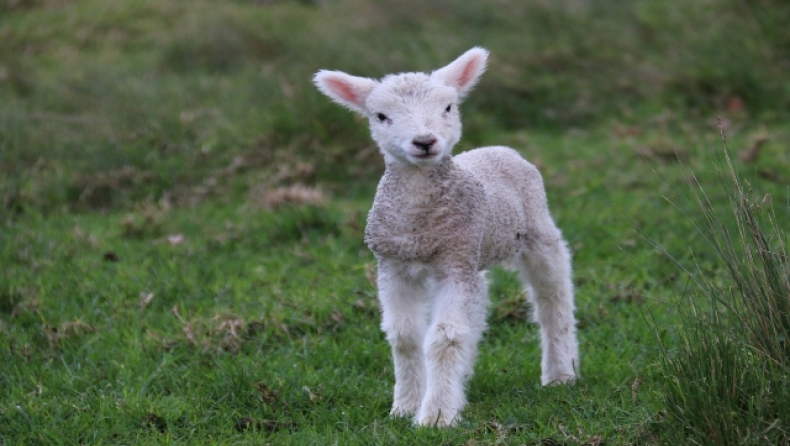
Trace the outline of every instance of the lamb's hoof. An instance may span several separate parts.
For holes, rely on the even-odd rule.
[[[440,411],[439,413],[423,414],[419,414],[414,421],[416,425],[427,427],[446,428],[456,426],[460,420],[459,414],[457,413],[452,416],[445,416]]]
[[[570,385],[575,384],[578,380],[578,376],[571,374],[560,374],[555,376],[543,377],[541,381],[543,386]]]
[[[413,417],[416,413],[418,409],[411,409],[398,405],[392,408],[390,412],[390,417],[394,418],[405,417]]]

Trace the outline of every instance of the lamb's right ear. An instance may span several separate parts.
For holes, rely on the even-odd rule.
[[[339,71],[332,71],[322,70],[315,74],[313,81],[319,90],[336,102],[362,114],[366,114],[365,103],[366,98],[376,85],[376,81],[366,78],[353,76]]]

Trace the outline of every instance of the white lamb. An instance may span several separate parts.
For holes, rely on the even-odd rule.
[[[472,373],[478,343],[486,327],[486,314],[489,303],[485,270],[502,263],[519,270],[526,284],[542,337],[542,385],[575,381],[579,367],[570,254],[561,234],[550,215],[540,171],[507,146],[479,148],[453,157],[450,153],[462,134],[458,104],[477,82],[486,67],[488,52],[480,47],[469,50],[447,66],[431,73],[406,73],[387,76],[378,81],[335,71],[319,71],[313,80],[320,90],[333,100],[369,118],[370,130],[384,157],[386,169],[378,187],[366,227],[365,241],[378,260],[378,291],[383,314],[382,328],[393,350],[395,378],[392,416],[412,416],[419,425],[444,426],[455,425],[466,402],[464,384]]]

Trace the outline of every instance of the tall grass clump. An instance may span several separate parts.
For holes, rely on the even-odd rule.
[[[694,185],[693,192],[675,202],[712,249],[712,265],[705,253],[694,253],[694,267],[688,268],[677,262],[689,278],[690,287],[680,293],[682,322],[678,331],[679,345],[677,350],[663,349],[663,382],[670,437],[677,436],[678,442],[713,445],[736,444],[790,444],[790,284],[790,261],[787,254],[787,231],[778,225],[770,195],[758,197],[739,175],[723,138],[723,154],[717,163],[720,189],[708,192],[689,174],[688,181]]]

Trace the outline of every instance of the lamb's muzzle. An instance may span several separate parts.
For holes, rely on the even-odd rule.
[[[406,73],[387,76],[378,81],[334,71],[319,71],[314,80],[319,89],[335,101],[369,118],[370,131],[385,159],[386,169],[378,187],[365,232],[365,241],[378,260],[378,294],[382,309],[382,328],[392,347],[395,373],[392,416],[412,416],[417,424],[429,426],[448,426],[456,423],[466,403],[464,384],[472,373],[479,341],[486,327],[485,317],[489,303],[485,270],[499,263],[519,270],[540,328],[542,349],[541,382],[545,385],[575,381],[578,375],[579,357],[576,337],[570,251],[549,213],[543,182],[539,171],[516,152],[506,147],[483,147],[453,157],[451,153],[461,134],[461,122],[456,106],[475,85],[486,68],[488,52],[481,48],[473,48],[445,67],[430,73]]]
[[[425,152],[425,154],[429,154],[433,145],[438,141],[433,135],[421,135],[416,137],[412,141],[412,145],[416,146]]]

